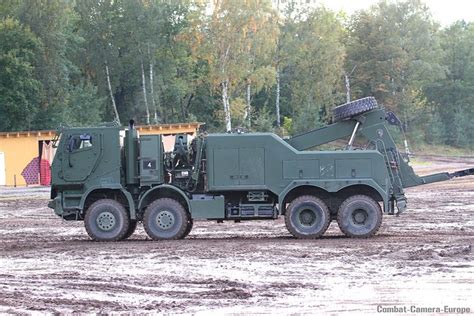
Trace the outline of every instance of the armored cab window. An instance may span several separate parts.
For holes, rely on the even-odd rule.
[[[92,138],[90,134],[82,134],[80,135],[71,135],[69,138],[68,146],[68,150],[69,152],[73,152],[82,149],[92,147]]]

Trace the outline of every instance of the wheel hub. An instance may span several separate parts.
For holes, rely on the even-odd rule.
[[[312,226],[316,221],[316,215],[313,210],[305,209],[301,211],[299,215],[299,219],[301,224],[307,226]]]
[[[109,231],[113,229],[116,223],[116,219],[114,215],[110,212],[107,211],[105,212],[100,213],[96,220],[96,222],[99,228],[104,231]]]
[[[173,214],[170,212],[165,210],[160,212],[157,217],[157,224],[161,229],[166,230],[171,228],[175,222],[175,218]]]
[[[362,209],[358,209],[354,211],[352,215],[354,223],[361,225],[365,224],[368,218],[368,215],[366,211]]]

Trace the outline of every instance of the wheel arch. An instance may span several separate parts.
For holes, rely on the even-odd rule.
[[[337,204],[339,204],[346,198],[352,194],[364,194],[369,196],[379,202],[383,202],[384,211],[388,210],[388,201],[386,192],[377,185],[371,185],[376,182],[371,181],[367,181],[363,183],[349,183],[340,187],[331,187],[336,190],[329,190],[315,183],[305,184],[301,184],[294,187],[283,192],[279,195],[279,206],[280,214],[284,215],[286,211],[286,205],[293,199],[301,195],[309,194],[310,195],[314,195],[326,201],[330,200]]]
[[[342,187],[339,191],[335,193],[341,196],[360,195],[366,195],[372,198],[378,202],[383,202],[384,200],[383,196],[385,195],[383,191],[381,192],[376,188],[372,186],[365,184],[353,184]]]
[[[367,184],[350,184],[343,187],[335,193],[343,200],[353,195],[366,195],[378,202],[383,202],[383,211],[388,210],[388,201],[386,193],[381,188]]]
[[[110,198],[119,201],[126,209],[129,213],[131,219],[136,219],[136,215],[135,204],[132,195],[121,187],[91,187],[84,193],[80,203],[79,208],[85,212],[89,206],[97,200],[103,198]]]
[[[141,212],[150,204],[155,200],[159,198],[171,198],[177,200],[181,204],[182,204],[186,211],[190,213],[191,209],[190,202],[188,197],[185,192],[178,188],[174,186],[167,184],[163,184],[152,188],[145,192],[139,201],[137,209]]]
[[[286,205],[299,196],[306,195],[313,195],[322,199],[330,197],[330,193],[322,187],[315,185],[306,184],[302,184],[293,188],[287,192],[285,192],[280,196],[279,201],[279,205],[280,215],[284,215],[286,211]]]

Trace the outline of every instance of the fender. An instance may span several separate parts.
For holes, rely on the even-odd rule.
[[[82,210],[84,209],[85,202],[90,193],[91,193],[96,190],[110,190],[119,191],[124,194],[127,200],[129,209],[130,211],[130,218],[132,219],[136,219],[136,210],[134,201],[132,195],[127,191],[119,184],[114,184],[116,185],[111,184],[113,185],[101,186],[99,186],[101,185],[89,187],[87,190],[83,195],[80,202],[79,208]]]
[[[326,179],[318,181],[297,180],[293,181],[278,195],[279,205],[279,209],[281,210],[283,206],[283,202],[287,194],[294,189],[303,186],[312,186],[326,191],[330,193],[334,193],[339,191],[345,188],[355,185],[365,185],[371,187],[379,193],[383,200],[384,210],[388,210],[388,202],[387,192],[380,187],[374,180],[370,179],[345,180],[337,179],[330,180]]]
[[[163,184],[153,187],[147,191],[145,193],[140,199],[137,209],[139,210],[143,208],[145,206],[144,204],[149,195],[157,191],[162,189],[166,189],[171,190],[177,193],[185,200],[188,207],[188,210],[191,210],[191,207],[189,199],[187,195],[179,188],[175,186],[168,184]]]

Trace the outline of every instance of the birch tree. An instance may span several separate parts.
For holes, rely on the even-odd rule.
[[[246,18],[247,22],[243,31],[244,39],[243,37],[244,52],[246,56],[246,64],[241,66],[246,67],[247,75],[245,79],[246,108],[244,114],[244,119],[248,128],[251,127],[252,112],[253,112],[251,103],[253,95],[257,93],[265,87],[270,87],[274,85],[275,81],[275,69],[272,64],[272,53],[274,52],[278,36],[277,17],[276,12],[271,9],[270,2],[255,0],[253,1],[247,1],[244,7],[247,16]]]
[[[213,4],[213,11],[206,24],[206,41],[203,46],[203,57],[210,66],[210,79],[214,87],[220,91],[225,129],[229,132],[232,128],[232,99],[238,95],[242,84],[245,88],[246,108],[243,112],[245,117],[250,118],[250,106],[252,90],[252,80],[257,80],[257,70],[262,67],[256,60],[259,53],[268,45],[263,33],[270,22],[269,2],[256,0],[246,1],[242,3],[229,0],[215,0]],[[271,37],[273,34],[265,34]],[[258,42],[263,39],[263,43]],[[236,105],[241,103],[235,102]]]
[[[82,30],[84,37],[88,39],[88,53],[85,63],[91,65],[97,69],[103,69],[103,72],[99,72],[90,75],[105,79],[106,90],[110,99],[114,120],[120,124],[120,118],[118,109],[115,98],[114,85],[111,73],[116,66],[117,47],[115,43],[115,29],[121,8],[119,1],[103,1],[85,0],[77,3],[76,9],[82,19],[81,24]]]

